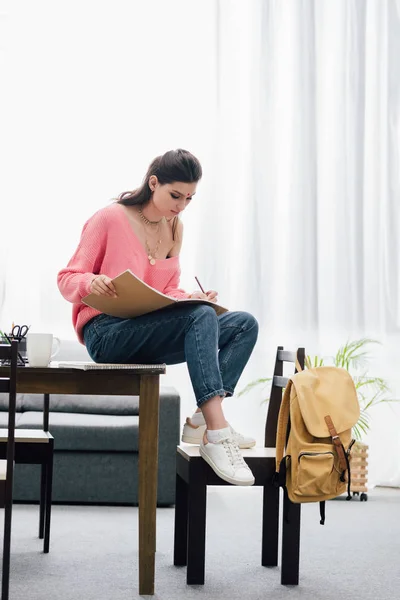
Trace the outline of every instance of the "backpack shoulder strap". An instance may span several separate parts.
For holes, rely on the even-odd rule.
[[[288,383],[285,389],[280,408],[278,418],[277,430],[276,439],[276,472],[279,472],[280,464],[282,459],[283,459],[286,442],[287,428],[289,420],[290,404],[290,392],[292,385],[292,381],[289,379]]]

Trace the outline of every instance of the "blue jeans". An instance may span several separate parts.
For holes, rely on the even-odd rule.
[[[214,396],[231,396],[239,378],[250,357],[258,336],[258,323],[252,315],[246,312],[228,312],[218,316],[212,307],[199,304],[190,304],[156,311],[134,318],[120,318],[101,314],[89,321],[84,328],[83,334],[86,347],[90,356],[95,362],[114,363],[157,363],[176,364],[186,361],[198,406]]]

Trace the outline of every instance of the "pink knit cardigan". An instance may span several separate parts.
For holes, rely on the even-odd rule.
[[[175,298],[188,298],[190,294],[179,288],[180,268],[178,256],[165,259],[158,259],[154,266],[150,265],[145,249],[135,234],[122,206],[116,203],[101,209],[88,219],[83,228],[79,244],[67,266],[58,273],[57,282],[61,293],[65,299],[73,303],[72,316],[73,325],[80,342],[84,344],[82,329],[86,323],[101,312],[82,303],[82,298],[90,293],[90,284],[95,274],[103,274],[113,278],[128,269],[150,286],[165,294]]]

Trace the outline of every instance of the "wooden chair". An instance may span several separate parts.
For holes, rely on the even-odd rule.
[[[206,510],[207,485],[231,485],[218,477],[200,455],[198,446],[183,444],[177,447],[176,462],[176,490],[174,552],[174,566],[187,566],[187,584],[204,584],[205,568]],[[305,349],[300,347],[296,352],[285,351],[283,347],[278,346],[266,422],[264,447],[255,448],[242,451],[244,459],[253,472],[255,479],[255,485],[263,487],[262,541],[261,566],[278,566],[279,492],[273,481],[275,470],[275,449],[278,414],[282,398],[282,391],[287,383],[287,378],[283,376],[283,363],[287,362],[295,364],[297,355],[300,366],[304,369]],[[283,518],[281,584],[286,585],[297,585],[299,576],[300,510],[300,505],[291,503],[285,496],[284,501],[284,514],[287,514],[290,506],[290,522]]]
[[[0,344],[0,360],[10,360],[9,372],[8,376],[0,378],[0,391],[9,394],[9,400],[7,442],[6,460],[0,460],[0,507],[5,508],[4,521],[3,556],[2,563],[2,591],[1,600],[8,600],[9,596],[10,549],[11,541],[12,499],[15,450],[15,437],[16,398],[17,376],[18,350],[18,341],[12,341],[10,345]]]
[[[43,429],[16,429],[15,434],[15,464],[37,464],[41,465],[41,480],[40,497],[39,520],[39,538],[44,540],[43,549],[44,553],[48,553],[50,544],[50,533],[52,494],[54,444],[54,439],[49,430],[49,394],[44,394]],[[7,430],[0,428],[0,458],[4,458],[7,446]]]

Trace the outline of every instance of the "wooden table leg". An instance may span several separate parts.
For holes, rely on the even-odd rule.
[[[154,595],[155,556],[156,544],[156,516],[157,494],[158,456],[159,401],[159,375],[142,375],[140,383],[139,414],[139,595]]]

